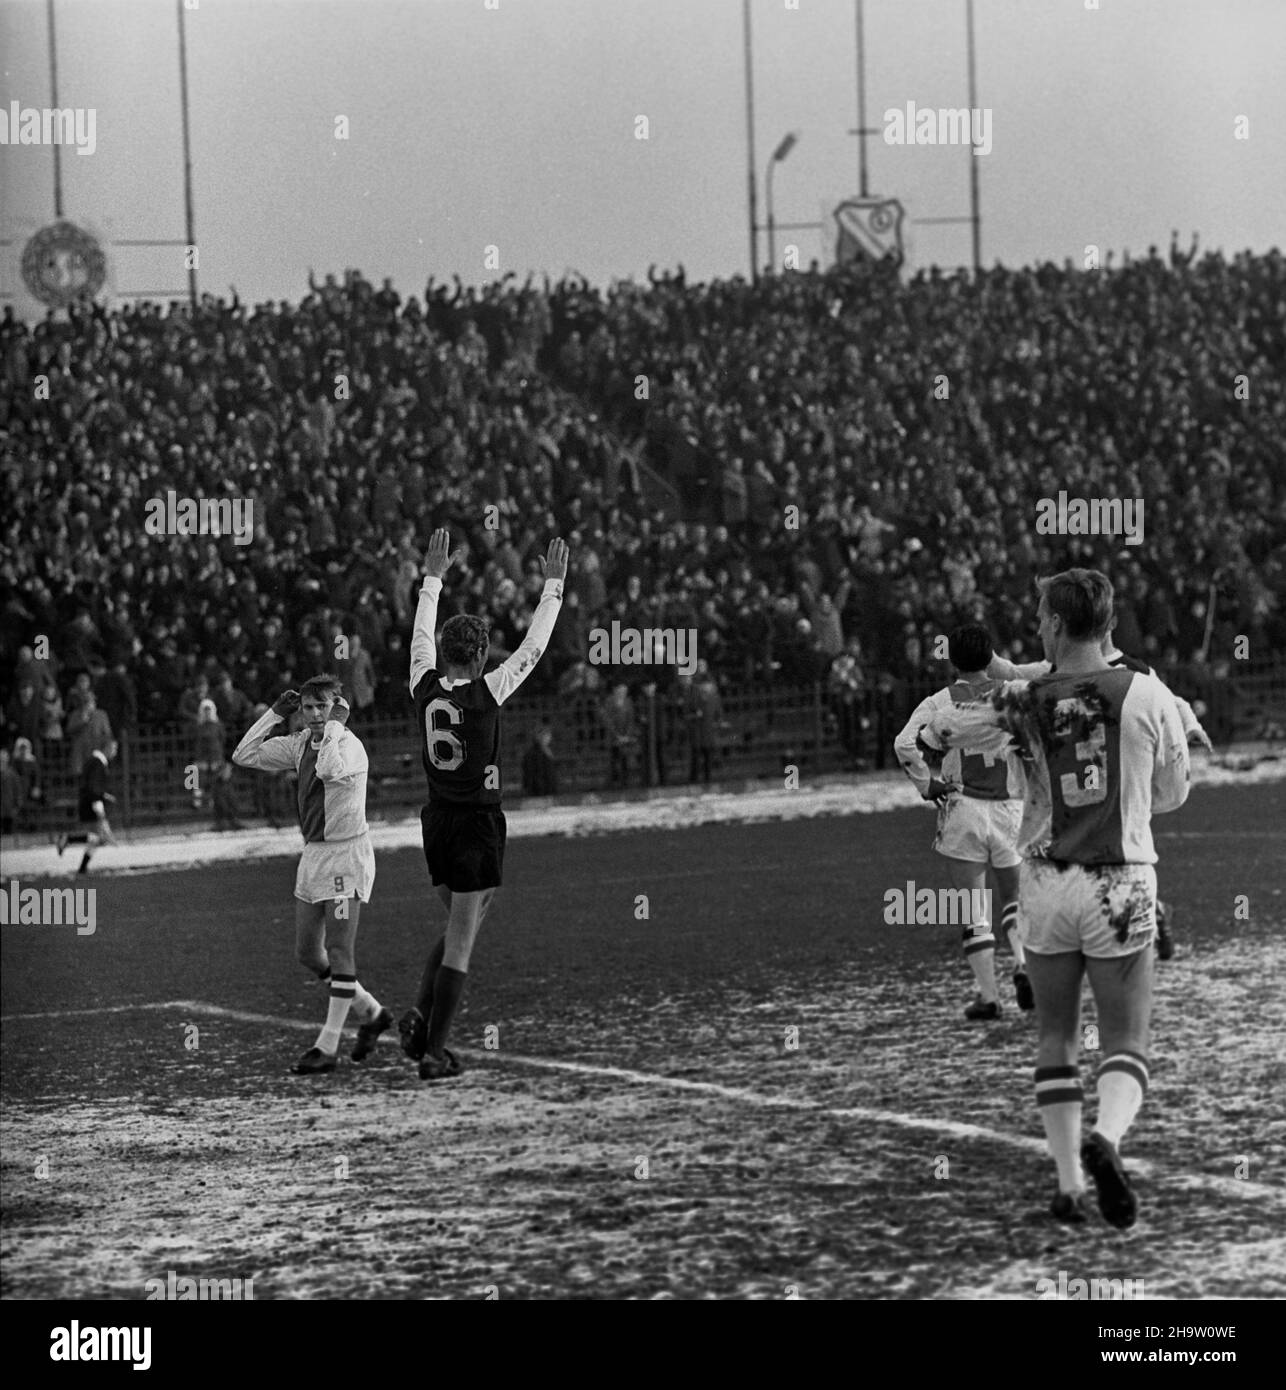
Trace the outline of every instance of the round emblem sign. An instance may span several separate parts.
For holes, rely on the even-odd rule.
[[[31,238],[22,252],[21,270],[23,281],[33,296],[45,304],[55,307],[64,307],[77,300],[94,296],[102,288],[106,273],[106,258],[97,240],[86,231],[68,221],[61,221],[38,230]]]

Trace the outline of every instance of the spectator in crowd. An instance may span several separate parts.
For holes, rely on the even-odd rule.
[[[852,637],[844,650],[831,665],[828,675],[828,691],[831,709],[835,717],[839,739],[854,768],[863,766],[865,732],[868,725],[867,711],[870,693],[866,672],[863,666],[860,638]]]
[[[129,667],[124,655],[118,653],[114,657],[110,668],[98,682],[96,695],[99,706],[106,715],[119,741],[123,742],[133,734],[138,724],[138,701],[136,685],[129,672]]]
[[[549,724],[543,724],[535,732],[522,760],[522,781],[525,794],[531,796],[550,796],[558,794],[557,765],[552,751],[553,729]]]
[[[107,714],[98,707],[96,697],[92,689],[85,688],[77,690],[78,703],[66,718],[66,734],[70,742],[70,763],[72,774],[78,777],[93,752],[106,750],[114,741],[114,733]]]
[[[42,736],[43,705],[36,697],[36,687],[30,679],[22,681],[10,699],[6,711],[7,732],[16,738],[25,738],[34,745]]]
[[[614,684],[611,694],[601,705],[600,718],[607,739],[609,755],[609,787],[625,787],[629,785],[630,765],[638,742],[634,703],[629,694],[628,684],[622,680]]]
[[[12,834],[17,825],[24,801],[22,780],[12,765],[10,750],[0,748],[0,834]]]
[[[34,750],[34,741],[21,737],[15,740],[12,752],[12,765],[21,785],[20,806],[29,809],[41,804],[44,799],[39,760]]]
[[[694,679],[680,675],[680,684],[683,715],[687,728],[689,752],[689,782],[711,783],[712,769],[719,728],[723,718],[722,707],[717,686],[704,660],[699,661]]]
[[[214,700],[206,697],[198,705],[194,730],[192,755],[196,768],[196,776],[193,780],[193,807],[198,810],[203,806],[205,791],[213,788],[216,772],[224,760],[225,746],[225,731]]]
[[[233,763],[229,760],[222,760],[212,766],[212,789],[214,809],[214,830],[219,831],[242,829],[233,779]]]
[[[349,639],[348,658],[340,658],[333,663],[337,674],[350,698],[353,710],[360,714],[370,710],[374,706],[376,681],[374,664],[371,656],[363,644],[361,636],[355,633]]]

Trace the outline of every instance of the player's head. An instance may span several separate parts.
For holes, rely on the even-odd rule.
[[[1057,664],[1058,652],[1069,646],[1100,644],[1105,634],[1110,633],[1114,617],[1112,587],[1106,576],[1098,571],[1076,568],[1038,581],[1041,598],[1038,610],[1040,633],[1046,659]]]
[[[322,732],[336,700],[342,693],[342,686],[338,677],[328,673],[313,676],[300,687],[300,712],[314,734],[319,736]]]
[[[972,674],[986,670],[995,652],[987,629],[981,624],[969,623],[957,627],[949,636],[948,654],[952,665],[962,674]]]
[[[485,666],[489,647],[489,626],[483,619],[475,616],[461,614],[450,618],[443,626],[441,636],[442,657],[448,668],[467,671],[473,677],[479,676]]]

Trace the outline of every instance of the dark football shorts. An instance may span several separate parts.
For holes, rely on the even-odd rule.
[[[78,816],[81,824],[94,825],[98,823],[98,817],[93,808],[93,803],[97,799],[82,792],[78,798]]]
[[[474,892],[501,886],[506,832],[505,816],[499,807],[458,805],[432,801],[421,810],[424,851],[433,886],[444,885],[453,892]]]

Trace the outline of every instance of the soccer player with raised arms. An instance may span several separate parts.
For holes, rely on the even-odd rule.
[[[1028,762],[1027,789],[1019,847],[1024,856],[1020,877],[1019,921],[1036,1001],[1039,1041],[1035,1076],[1036,1099],[1059,1178],[1051,1214],[1063,1221],[1084,1222],[1082,1163],[1096,1187],[1100,1212],[1110,1224],[1124,1229],[1137,1219],[1137,1197],[1118,1153],[1139,1111],[1147,1088],[1156,905],[1156,855],[1150,827],[1151,814],[1176,810],[1190,791],[1188,741],[1173,697],[1153,675],[1109,663],[1102,648],[1113,621],[1112,588],[1104,574],[1074,568],[1040,582],[1039,628],[1050,673],[1001,688],[991,708],[969,707],[941,711],[930,730],[931,737],[961,746],[978,746],[982,723],[1014,733]],[[1093,1130],[1082,1143],[1082,1091],[1078,1073],[1082,979],[1087,975],[1095,999],[1103,1057],[1097,1071],[1098,1112]]]
[[[373,1049],[379,1035],[393,1024],[393,1014],[357,983],[355,945],[361,904],[368,902],[375,875],[375,863],[364,809],[369,760],[361,742],[346,726],[349,710],[336,677],[321,674],[304,683],[300,691],[286,690],[245,735],[231,757],[239,765],[271,772],[296,772],[298,815],[305,843],[296,875],[296,949],[299,962],[330,984],[328,1016],[314,1046],[305,1052],[293,1069],[298,1074],[328,1073],[336,1068],[341,1033],[351,1008],[360,1025],[351,1058],[361,1062]],[[300,709],[306,726],[293,734],[269,737],[273,727]]]
[[[489,646],[488,624],[480,617],[458,614],[442,625],[440,658],[434,638],[442,581],[453,559],[448,530],[439,528],[430,539],[411,643],[410,691],[414,699],[429,798],[421,813],[424,850],[430,876],[449,915],[445,932],[429,952],[416,1003],[398,1022],[404,1052],[419,1063],[419,1077],[430,1082],[459,1075],[461,1063],[445,1045],[462,997],[475,938],[502,877],[506,824],[501,805],[500,708],[531,672],[548,644],[560,609],[569,551],[563,539],[551,540],[545,560],[545,585],[525,639],[506,661],[484,676]]]

